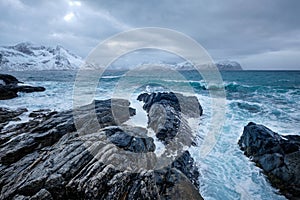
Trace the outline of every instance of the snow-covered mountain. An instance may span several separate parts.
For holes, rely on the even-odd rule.
[[[217,66],[219,70],[228,70],[226,71],[233,70],[243,70],[241,66],[238,62],[234,61],[231,61],[227,60],[225,61],[221,61],[216,63],[216,67]]]
[[[0,70],[9,71],[41,70],[71,70],[78,69],[84,62],[81,57],[78,56],[65,49],[65,48],[59,45],[55,47],[48,47],[40,45],[36,45],[31,43],[26,42],[24,43],[20,43],[14,46],[0,46]],[[242,70],[241,66],[238,62],[232,61],[224,61],[218,62],[216,64],[219,70]],[[170,66],[178,70],[189,70],[196,69],[188,62],[183,62],[175,64],[164,63],[162,62],[158,62],[154,65]],[[94,69],[98,68],[91,64],[85,64],[84,65],[86,69]],[[122,64],[120,69],[128,68],[132,68],[129,66],[127,67]],[[144,63],[139,65],[146,64]],[[117,69],[119,68],[115,67]]]
[[[0,70],[14,71],[35,70],[70,70],[77,69],[83,62],[82,58],[70,52],[61,46],[57,45],[56,47],[48,47],[34,44],[26,42],[27,43],[20,43],[14,46],[0,46]]]
[[[228,61],[224,61],[216,62],[215,64],[217,68],[221,71],[238,70],[243,70],[241,66],[238,62],[234,61],[232,61],[226,60]],[[175,69],[180,70],[191,70],[195,69],[193,65],[190,63],[186,61],[184,62],[178,63],[175,65]],[[203,69],[208,68],[210,67],[208,65],[204,65],[200,67]]]

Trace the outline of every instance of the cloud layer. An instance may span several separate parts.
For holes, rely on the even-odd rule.
[[[60,44],[84,57],[99,43],[112,35],[131,28],[146,27],[165,27],[184,33],[196,40],[205,48],[215,60],[233,59],[239,61],[245,69],[300,69],[300,0],[267,0],[263,1],[255,0],[250,1],[238,0],[191,0],[187,1],[181,0],[163,0],[141,1],[135,0],[121,1],[113,0],[107,1],[103,0],[97,1],[88,0],[82,1],[42,1],[0,0],[0,10],[1,14],[0,23],[0,44],[9,45],[24,41],[29,41],[40,44],[51,45]]]

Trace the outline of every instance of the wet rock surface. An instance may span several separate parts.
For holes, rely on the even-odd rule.
[[[191,134],[191,131],[187,124],[186,118],[191,117],[196,118],[202,115],[203,111],[201,106],[198,101],[196,97],[186,97],[181,94],[175,93],[170,92],[170,93],[163,92],[163,93],[158,92],[149,94],[148,93],[144,93],[138,96],[138,100],[144,102],[143,108],[148,114],[148,122],[149,126],[153,129],[156,134],[156,137],[163,141],[164,143],[168,143],[181,133],[184,133],[184,137],[191,139],[193,136],[185,134]],[[184,117],[184,115],[188,117]]]
[[[123,124],[130,116],[135,115],[135,110],[131,108],[127,100],[118,99],[113,101],[109,100],[100,101],[95,100],[92,104],[75,109],[76,115],[73,110],[58,112],[46,110],[31,112],[29,121],[7,127],[1,130],[0,139],[0,199],[202,199],[198,191],[199,184],[198,179],[199,173],[189,152],[185,150],[171,162],[161,167],[155,167],[160,161],[154,153],[156,147],[153,139],[147,135],[147,129]],[[10,117],[1,117],[1,124],[5,124],[17,117],[20,111],[8,111],[13,113]],[[121,112],[117,120],[113,117],[112,106]],[[92,126],[95,122],[91,116],[92,110],[96,115],[96,119],[99,126]],[[171,142],[171,137],[165,140]],[[192,131],[189,127],[186,131]]]
[[[0,100],[12,99],[18,96],[18,92],[23,92],[27,93],[36,92],[40,92],[45,91],[45,88],[43,87],[35,87],[27,85],[18,85],[18,83],[23,83],[18,80],[18,79],[11,75],[5,74],[0,74]]]
[[[2,80],[2,85],[9,85],[21,83],[23,83],[18,80],[18,79],[11,75],[5,74],[0,74],[0,80]]]
[[[291,135],[283,136],[276,133],[264,126],[260,125],[250,122],[244,129],[243,133],[238,143],[240,147],[244,152],[246,156],[250,157],[259,167],[263,169],[269,180],[272,185],[280,190],[280,192],[290,199],[300,199],[300,136],[296,135]]]
[[[12,110],[7,108],[1,108],[0,106],[0,132],[9,122],[13,121],[17,121],[22,120],[18,117],[23,113],[29,111],[25,108],[20,108],[16,110]]]

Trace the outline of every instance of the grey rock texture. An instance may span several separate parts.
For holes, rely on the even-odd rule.
[[[29,111],[25,108],[21,108],[16,110],[12,110],[7,108],[0,108],[0,131],[1,131],[3,127],[7,125],[9,122],[14,121],[19,121],[22,120],[18,117],[23,113]]]
[[[244,152],[246,156],[250,157],[259,167],[263,169],[269,180],[271,184],[280,190],[287,198],[292,199],[300,199],[300,136],[296,135],[292,135],[282,136],[276,133],[264,126],[260,125],[250,122],[244,129],[243,133],[238,143],[240,147]]]
[[[191,133],[190,127],[187,126],[186,117],[182,117],[184,116],[196,118],[202,115],[203,110],[196,97],[186,97],[181,94],[175,93],[165,93],[167,92],[162,93],[158,92],[159,93],[152,93],[150,94],[144,93],[138,96],[138,100],[144,102],[143,108],[148,114],[148,121],[149,126],[153,129],[156,134],[156,137],[168,144],[178,133],[182,132],[186,133],[184,137]],[[193,138],[190,134],[187,138]]]
[[[108,100],[101,101],[96,100],[89,105],[76,109],[77,119],[80,123],[80,127],[74,123],[73,111],[58,112],[46,110],[37,111],[30,113],[31,119],[30,121],[3,128],[0,135],[0,199],[125,199],[202,199],[198,189],[198,171],[190,154],[186,150],[170,163],[160,168],[153,167],[158,159],[154,153],[155,149],[154,139],[147,135],[147,130],[139,127],[133,127],[123,123],[130,117],[135,114],[135,110],[129,107],[129,101],[119,99],[114,101]],[[130,115],[124,115],[116,121],[113,116],[112,105],[119,110],[127,110]],[[1,118],[1,124],[6,124],[11,120],[18,116],[20,111],[8,111],[16,114],[6,118]],[[95,111],[99,127],[93,127],[90,112]],[[172,138],[167,138],[170,143]]]

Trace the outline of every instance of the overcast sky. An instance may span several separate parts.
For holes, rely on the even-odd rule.
[[[126,1],[112,0],[89,1],[85,0],[80,1],[62,0],[53,1],[13,0],[0,0],[0,45],[11,45],[26,41],[46,45],[54,45],[59,44],[84,58],[100,42],[115,34],[134,28],[145,27],[161,27],[173,29],[188,35],[200,43],[208,52],[214,60],[235,60],[241,63],[244,69],[300,69],[300,0],[184,0],[130,0]]]

